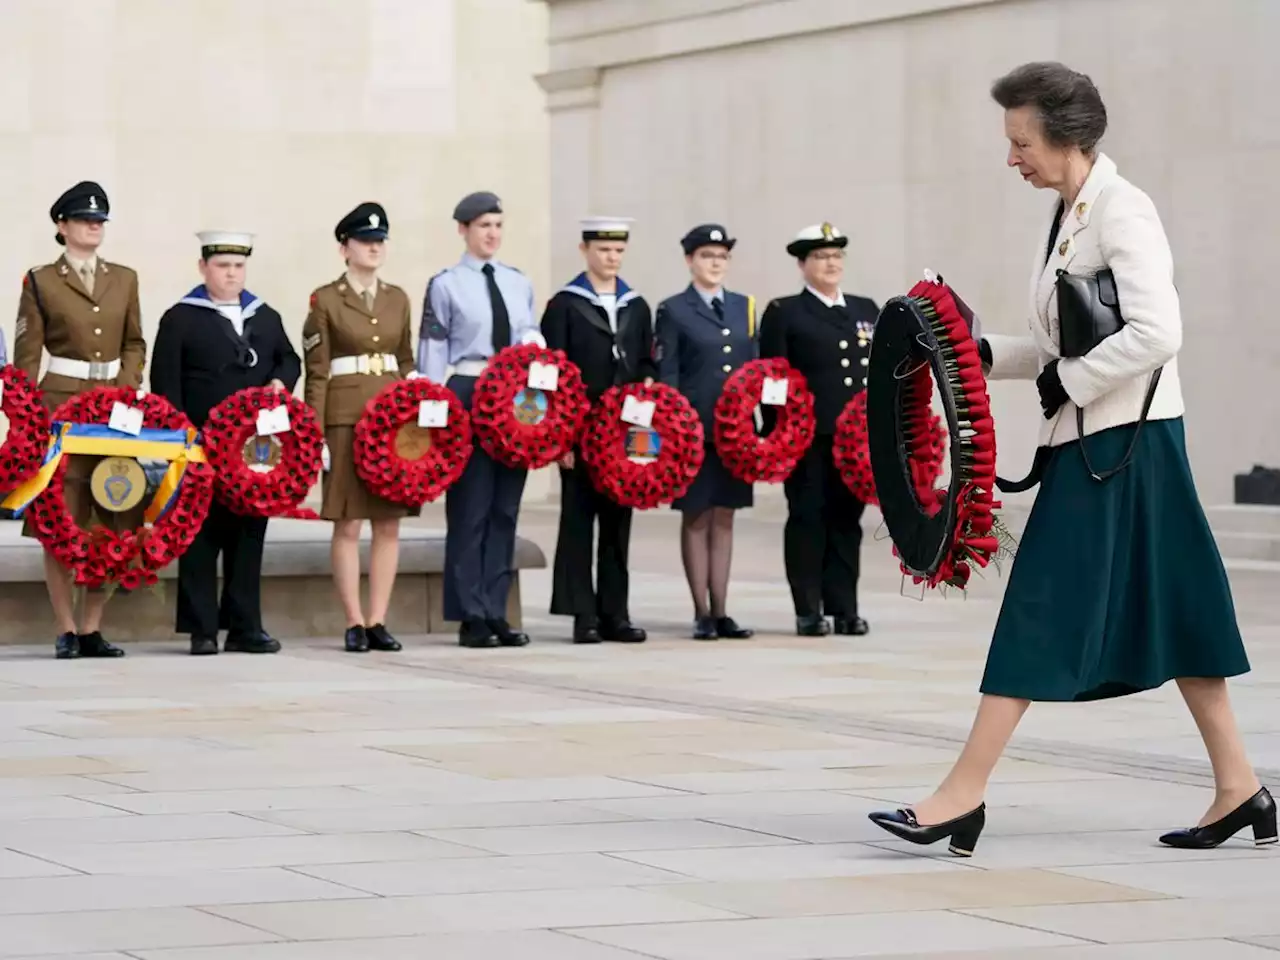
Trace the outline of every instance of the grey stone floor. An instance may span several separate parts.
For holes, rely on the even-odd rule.
[[[124,661],[56,663],[45,649],[0,649],[0,957],[77,957],[81,960],[474,960],[507,955],[525,960],[828,960],[872,956],[966,960],[1264,960],[1280,952],[1280,852],[1237,841],[1208,855],[1164,849],[1154,842],[1159,830],[1196,820],[1210,797],[1196,733],[1172,688],[1105,704],[1034,708],[989,793],[989,826],[972,861],[897,843],[868,823],[867,810],[916,799],[942,776],[967,730],[1002,582],[993,573],[967,596],[904,598],[885,544],[868,519],[862,595],[870,636],[803,640],[792,636],[776,502],[740,518],[732,612],[761,631],[752,641],[700,643],[685,639],[690,614],[679,564],[676,518],[667,510],[636,517],[632,616],[654,634],[643,647],[572,647],[567,620],[545,616],[549,573],[526,576],[527,625],[536,642],[524,650],[462,651],[451,637],[410,637],[402,655],[344,655],[333,637],[292,645],[279,657],[188,658],[177,644],[136,647]],[[1255,762],[1280,771],[1277,650],[1280,580],[1240,573],[1235,588],[1255,670],[1232,687]],[[529,507],[523,531],[553,552],[555,507]]]

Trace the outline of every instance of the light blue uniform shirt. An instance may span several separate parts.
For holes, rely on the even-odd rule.
[[[710,294],[695,284],[693,288],[708,307],[712,307],[713,301],[718,299],[723,305],[725,300],[723,288],[719,288],[715,292]]]
[[[7,354],[7,350],[4,338],[3,331],[0,331],[0,366],[7,365],[8,361]]]
[[[457,264],[437,274],[429,281],[425,297],[417,358],[417,371],[434,382],[443,383],[447,367],[464,360],[482,360],[493,356],[492,332],[493,318],[483,261],[466,252]],[[532,341],[545,344],[535,315],[532,284],[521,271],[494,260],[494,277],[507,309],[513,345]]]

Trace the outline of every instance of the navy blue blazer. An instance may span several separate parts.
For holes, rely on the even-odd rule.
[[[730,373],[758,356],[757,329],[754,298],[724,290],[724,319],[722,321],[691,284],[681,293],[668,298],[659,304],[655,317],[655,337],[660,381],[680,390],[699,414],[705,430],[707,442],[711,442],[714,423],[714,406]]]

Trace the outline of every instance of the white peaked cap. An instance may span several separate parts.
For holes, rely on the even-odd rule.
[[[247,255],[252,251],[255,235],[250,233],[231,231],[211,230],[196,233],[202,248],[209,256],[219,253],[233,253]]]
[[[581,225],[584,236],[589,235],[596,238],[626,238],[630,231],[630,226],[635,219],[622,217],[609,217],[594,216],[581,219]]]

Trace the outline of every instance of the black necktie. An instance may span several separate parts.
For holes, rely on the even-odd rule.
[[[711,304],[718,320],[723,323],[724,319],[724,306],[722,301],[718,298],[713,298]]]
[[[493,349],[497,351],[509,346],[511,342],[510,320],[507,308],[494,276],[494,266],[490,263],[486,263],[483,267],[483,271],[486,276],[488,290],[492,311],[492,339]]]

